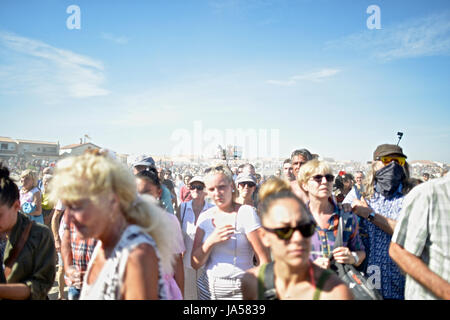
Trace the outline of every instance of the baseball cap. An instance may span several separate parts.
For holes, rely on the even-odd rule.
[[[242,173],[238,175],[235,182],[237,184],[245,182],[252,182],[256,184],[256,180],[254,176],[248,174]]]
[[[133,167],[138,166],[151,166],[155,167],[155,162],[153,158],[149,156],[145,155],[140,155],[142,156],[138,156],[133,164]]]
[[[380,156],[381,157],[383,156],[394,155],[394,154],[407,158],[407,157],[403,152],[402,148],[397,145],[387,144],[382,144],[377,147],[373,154],[373,160],[378,160]]]
[[[202,177],[200,176],[195,176],[189,180],[189,184],[191,184],[195,182],[199,182],[203,184],[204,184],[204,181]]]

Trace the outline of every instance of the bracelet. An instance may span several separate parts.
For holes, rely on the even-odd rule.
[[[359,257],[356,252],[351,252],[351,254],[354,258],[355,260],[354,265],[358,264],[359,260]]]
[[[373,211],[368,215],[367,220],[372,223],[373,223],[373,222],[375,218],[375,212]]]

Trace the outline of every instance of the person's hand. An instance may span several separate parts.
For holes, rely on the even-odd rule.
[[[324,269],[328,269],[330,266],[330,259],[328,258],[322,257],[318,257],[320,258],[315,259],[313,263],[314,263],[318,266]]]
[[[336,262],[343,264],[353,264],[356,262],[355,259],[351,253],[351,251],[349,248],[345,247],[338,247],[333,250],[333,257]]]
[[[227,225],[220,227],[216,227],[212,234],[209,236],[207,240],[213,245],[223,242],[229,239],[233,235],[235,231],[233,226],[229,225]]]
[[[368,205],[366,201],[362,197],[362,200],[355,199],[352,203],[352,212],[365,219],[367,219],[369,215],[373,210]]]
[[[80,271],[73,265],[72,265],[65,268],[65,272],[69,280],[71,286],[80,287],[82,282],[82,276]]]

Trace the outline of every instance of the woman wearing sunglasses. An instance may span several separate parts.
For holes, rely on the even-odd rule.
[[[312,238],[312,247],[311,258],[317,265],[325,269],[330,268],[330,264],[332,259],[341,264],[352,264],[358,267],[366,257],[365,249],[359,236],[357,218],[352,212],[343,212],[332,197],[332,190],[334,178],[330,167],[324,162],[315,159],[310,161],[300,168],[298,179],[300,185],[308,192],[309,196],[308,206],[317,224],[315,233]],[[343,215],[344,228],[343,237],[343,246],[334,248],[340,215]]]
[[[410,189],[408,163],[401,147],[389,144],[382,144],[377,147],[373,154],[373,160],[372,167],[364,183],[364,191],[360,200],[355,197],[352,203],[353,211],[362,218],[361,223],[361,228],[368,236],[365,241],[368,257],[367,265],[376,267],[384,271],[381,275],[381,293],[385,299],[404,299],[404,292],[405,278],[398,267],[390,257],[388,251],[392,235],[399,217],[404,197]]]
[[[235,182],[237,184],[239,196],[237,197],[236,202],[243,205],[249,205],[253,207],[255,207],[255,205],[253,199],[253,193],[255,192],[256,186],[256,178],[252,175],[244,173],[241,173],[237,178]]]
[[[197,228],[192,251],[192,267],[197,270],[204,265],[204,271],[198,282],[198,295],[200,300],[233,299],[242,300],[241,279],[246,270],[254,267],[253,258],[255,254],[259,263],[265,263],[270,260],[259,238],[260,221],[255,209],[250,206],[236,203],[236,193],[231,170],[225,166],[218,166],[206,169],[204,180],[207,191],[217,207],[209,209],[200,216],[197,223]]]
[[[188,183],[188,187],[192,200],[181,203],[178,212],[186,251],[183,256],[184,268],[184,300],[198,300],[197,289],[197,281],[203,270],[201,269],[197,270],[191,267],[191,256],[194,239],[196,231],[196,227],[199,216],[204,212],[214,206],[205,200],[206,195],[204,182],[202,177],[198,176],[194,176]]]
[[[279,178],[273,178],[262,185],[259,195],[261,200],[259,208],[263,226],[262,237],[263,243],[271,249],[273,262],[248,270],[242,280],[243,296],[245,300],[282,299],[307,300],[331,299],[335,300],[342,299],[352,299],[352,295],[349,289],[332,271],[323,269],[311,262],[309,258],[311,247],[311,238],[314,234],[316,225],[304,203],[292,192],[289,183]]]

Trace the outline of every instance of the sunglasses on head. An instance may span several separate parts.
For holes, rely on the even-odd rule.
[[[382,156],[377,159],[381,161],[384,162],[382,163],[386,165],[392,162],[393,161],[397,162],[399,165],[404,166],[406,161],[406,159],[405,157],[397,156]]]
[[[248,186],[246,187],[252,188],[250,187],[255,187],[256,185],[255,183],[251,182],[242,182],[238,184],[242,187]]]
[[[205,172],[205,174],[210,172],[214,170],[215,171],[220,171],[224,170],[224,166],[222,165],[220,165],[216,167],[212,167],[205,169],[204,174]]]
[[[205,188],[203,186],[199,185],[193,185],[189,186],[190,191],[191,190],[195,190],[195,189],[199,191],[201,191]]]
[[[323,178],[324,177],[325,177],[327,182],[333,182],[334,180],[334,175],[330,174],[325,174],[327,175],[316,175],[312,177],[313,180],[320,184],[322,182]]]
[[[297,230],[299,230],[303,237],[308,238],[312,236],[314,234],[316,226],[316,223],[312,221],[308,222],[305,222],[297,224],[297,226],[293,228],[293,227],[288,226],[290,227],[276,228],[274,229],[263,227],[266,231],[273,233],[275,233],[280,240],[288,240],[292,237],[293,233]]]

